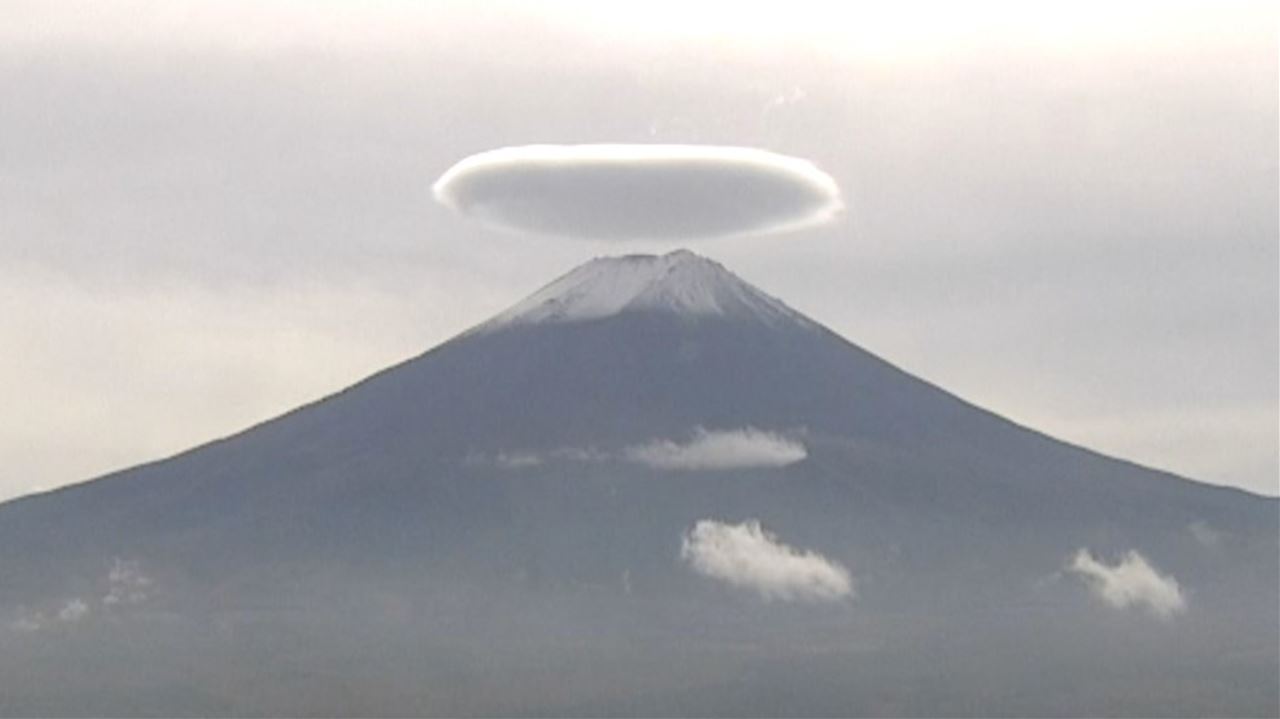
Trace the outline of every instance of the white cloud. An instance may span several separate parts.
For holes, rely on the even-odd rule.
[[[532,452],[499,452],[494,458],[494,463],[500,467],[506,469],[520,469],[534,467],[543,464],[543,457],[536,453]]]
[[[14,631],[22,633],[30,633],[42,630],[46,623],[46,618],[42,612],[22,612],[18,618],[9,623],[9,627]]]
[[[784,466],[806,459],[807,451],[803,444],[777,434],[749,427],[737,430],[715,431],[698,430],[692,440],[683,444],[668,440],[659,440],[625,449],[623,454],[626,459],[664,470],[721,470]]]
[[[108,575],[108,593],[104,596],[102,601],[104,605],[135,604],[143,602],[148,598],[152,580],[141,572],[139,561],[127,561],[116,558]]]
[[[696,572],[740,588],[756,591],[766,600],[798,601],[835,601],[852,597],[854,593],[852,578],[845,567],[813,551],[794,548],[780,542],[776,536],[762,528],[758,520],[750,520],[740,524],[729,524],[707,519],[698,521],[683,539],[680,555]]]
[[[81,598],[74,598],[64,602],[61,607],[51,613],[47,613],[43,610],[20,610],[17,618],[10,622],[8,626],[11,630],[21,633],[31,633],[47,629],[56,623],[67,624],[76,624],[87,618],[90,613],[90,605]]]
[[[499,451],[492,455],[470,454],[465,461],[470,464],[491,464],[503,469],[518,470],[540,466],[549,462],[594,463],[613,461],[629,461],[662,470],[676,471],[725,470],[785,466],[805,459],[808,451],[803,444],[778,433],[749,428],[710,431],[697,427],[692,440],[682,443],[673,440],[661,439],[610,451],[591,448],[564,447],[543,451],[525,449]]]
[[[551,462],[586,463],[607,461],[613,458],[610,454],[591,448],[563,447],[545,451],[527,449],[513,450],[501,450],[491,455],[473,452],[466,457],[464,463],[471,465],[492,465],[502,469],[513,470],[527,469],[544,465]]]
[[[1080,549],[1066,568],[1082,577],[1089,585],[1095,595],[1113,607],[1121,609],[1133,606],[1143,606],[1159,618],[1167,619],[1186,610],[1186,604],[1177,581],[1172,576],[1162,575],[1138,552],[1131,550],[1125,554],[1119,563],[1109,566],[1099,561],[1086,549]]]
[[[831,177],[806,160],[752,148],[693,145],[600,144],[594,145],[536,145],[502,148],[466,157],[443,174],[433,188],[437,201],[494,228],[538,234],[610,240],[685,240],[785,231],[823,223],[843,209],[837,184]]]
[[[67,623],[77,623],[86,617],[89,613],[89,607],[87,603],[79,598],[67,601],[59,611],[57,616],[59,621]]]
[[[552,451],[547,455],[553,459],[576,462],[597,462],[606,461],[610,458],[608,454],[592,448],[560,448]]]
[[[154,581],[142,572],[139,561],[116,558],[106,576],[107,591],[101,600],[101,607],[108,608],[123,605],[139,604],[147,600]],[[28,633],[44,630],[58,624],[72,625],[77,624],[88,618],[93,610],[89,601],[76,597],[65,601],[60,606],[46,604],[43,609],[31,610],[22,609],[14,620],[9,623],[9,628],[14,631]]]

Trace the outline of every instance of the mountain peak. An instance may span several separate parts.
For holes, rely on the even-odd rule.
[[[716,262],[684,248],[661,255],[632,255],[596,258],[567,273],[479,327],[478,331],[485,332],[516,325],[586,321],[634,311],[666,312],[687,317],[716,317],[753,320],[772,325],[785,321],[809,323],[805,318],[779,301],[745,282]]]

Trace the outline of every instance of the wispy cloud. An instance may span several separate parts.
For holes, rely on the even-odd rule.
[[[9,628],[15,632],[24,633],[30,633],[39,631],[45,627],[47,622],[45,615],[38,611],[34,612],[22,611],[17,618],[9,623]]]
[[[808,456],[804,445],[781,435],[748,427],[743,429],[722,431],[709,431],[699,428],[693,439],[683,444],[670,440],[658,440],[625,449],[623,455],[627,460],[664,470],[723,470],[783,466],[799,462]]]
[[[500,452],[492,459],[496,465],[502,468],[509,469],[520,469],[538,466],[544,463],[544,458],[540,455],[534,452]]]
[[[1189,524],[1188,529],[1196,540],[1198,542],[1205,547],[1214,548],[1218,547],[1222,540],[1221,533],[1202,520],[1196,520]]]
[[[549,452],[548,455],[551,459],[576,462],[597,462],[606,461],[611,458],[609,454],[596,449],[586,448],[561,448]]]
[[[1172,576],[1162,575],[1137,551],[1129,550],[1116,565],[1108,565],[1096,559],[1088,549],[1079,549],[1066,569],[1084,578],[1095,595],[1111,606],[1120,609],[1136,606],[1143,607],[1161,619],[1168,619],[1186,610],[1186,603],[1178,583]]]
[[[593,463],[612,461],[626,461],[665,471],[713,471],[786,466],[804,460],[809,455],[804,444],[783,434],[747,427],[740,429],[718,430],[696,429],[690,440],[657,439],[611,451],[589,448],[562,447],[550,450],[503,450],[492,455],[472,454],[465,460],[470,464],[489,464],[505,469],[516,470],[533,468],[552,462]]]
[[[76,623],[88,616],[90,610],[88,604],[83,600],[78,598],[66,602],[59,611],[57,615],[58,620],[65,623]]]
[[[94,600],[77,597],[65,600],[60,603],[48,602],[37,608],[32,609],[20,608],[16,618],[9,622],[8,628],[22,634],[78,624],[87,619],[94,613],[94,605],[107,612],[117,607],[141,604],[148,599],[154,585],[153,580],[143,572],[139,561],[116,558],[107,572],[105,579],[106,591],[97,604],[93,604]]]
[[[513,470],[529,469],[556,462],[575,463],[592,463],[609,461],[615,458],[612,454],[592,448],[562,447],[550,450],[519,449],[515,450],[501,450],[491,454],[473,452],[466,457],[464,461],[467,465],[478,466],[492,465],[502,469]]]
[[[73,624],[84,618],[88,617],[88,603],[82,599],[73,599],[64,604],[62,608],[58,610],[58,621]]]
[[[64,602],[54,611],[47,611],[40,609],[32,610],[24,608],[20,609],[16,618],[9,622],[8,627],[13,631],[20,633],[32,633],[54,628],[60,625],[75,625],[88,617],[91,611],[89,603],[80,598],[74,598]]]
[[[147,600],[153,581],[142,572],[138,560],[124,560],[116,558],[108,574],[108,591],[102,600],[104,605],[137,604]]]
[[[828,602],[851,598],[854,593],[852,577],[844,566],[813,551],[794,548],[783,543],[755,519],[734,525],[704,518],[698,522],[684,535],[680,556],[698,573],[756,593],[766,600]]]

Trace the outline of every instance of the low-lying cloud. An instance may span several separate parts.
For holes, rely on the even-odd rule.
[[[590,144],[586,145],[534,145],[502,148],[466,157],[444,173],[432,188],[437,201],[494,228],[527,233],[602,240],[681,240],[757,234],[796,229],[825,222],[843,209],[836,181],[808,161],[754,148],[694,145]]]
[[[614,460],[615,455],[591,448],[581,448],[563,447],[544,451],[524,449],[516,450],[504,450],[491,454],[473,452],[464,459],[464,463],[470,465],[489,465],[508,470],[521,470],[534,468],[557,462],[570,463],[596,463]]]
[[[683,537],[680,557],[699,573],[740,588],[757,592],[764,600],[829,602],[850,598],[855,594],[850,572],[842,565],[812,551],[794,548],[783,543],[773,534],[763,529],[758,520],[750,520],[740,524],[730,524],[708,519],[697,522]]]
[[[49,602],[35,609],[20,608],[17,615],[8,625],[11,630],[21,633],[31,633],[62,626],[76,625],[88,619],[98,611],[109,614],[130,605],[139,605],[148,600],[154,584],[153,580],[143,572],[139,561],[115,558],[105,577],[106,592],[97,602],[92,598],[75,597],[56,603]]]
[[[1096,559],[1088,549],[1079,549],[1066,569],[1084,578],[1095,595],[1109,605],[1118,609],[1133,607],[1142,607],[1161,619],[1168,619],[1186,610],[1186,603],[1178,583],[1172,576],[1162,575],[1137,551],[1129,550],[1116,565],[1108,565]]]
[[[108,593],[102,598],[103,605],[136,604],[141,603],[148,598],[152,583],[151,579],[142,572],[138,561],[124,560],[116,558],[108,574]]]
[[[47,620],[43,612],[24,612],[19,613],[19,616],[9,623],[9,628],[15,632],[24,633],[30,633],[39,631],[45,628],[47,624]]]
[[[76,623],[88,616],[90,610],[88,605],[83,599],[74,599],[65,603],[59,611],[57,616],[59,621],[67,623]]]
[[[493,462],[498,466],[505,469],[522,469],[540,466],[544,461],[542,456],[534,452],[500,452],[493,457]]]
[[[565,447],[542,451],[532,450],[504,450],[492,455],[472,454],[465,459],[468,464],[492,465],[503,469],[516,470],[530,469],[554,462],[583,463],[597,463],[613,461],[629,462],[664,471],[715,471],[786,466],[807,459],[808,453],[804,444],[783,434],[748,427],[739,429],[717,430],[696,429],[689,440],[658,439],[612,451],[589,448],[573,448]]]
[[[658,440],[626,449],[623,454],[626,459],[661,470],[724,470],[784,466],[804,460],[808,455],[804,445],[781,435],[748,427],[744,429],[721,431],[697,430],[693,439],[686,443],[680,443],[670,440]]]
[[[90,604],[84,600],[77,597],[64,602],[54,611],[20,609],[16,618],[9,622],[8,627],[13,631],[20,633],[32,633],[65,625],[74,625],[79,623],[90,615]]]

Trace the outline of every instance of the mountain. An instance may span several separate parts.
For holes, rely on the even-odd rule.
[[[741,280],[718,264],[686,250],[679,250],[663,256],[633,256],[617,258],[597,258],[568,273],[478,328],[478,332],[490,332],[521,325],[575,322],[646,311],[674,315],[691,319],[715,317],[778,326],[789,323],[803,325],[812,324],[800,314]]]
[[[578,714],[601,715],[1276,715],[1280,710],[1280,517],[1277,500],[1184,479],[1071,446],[987,412],[873,356],[699,255],[682,252],[592,260],[469,332],[314,404],[168,459],[0,505],[0,713],[8,715],[375,715]]]

